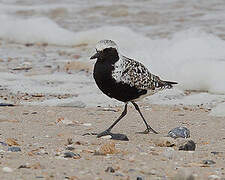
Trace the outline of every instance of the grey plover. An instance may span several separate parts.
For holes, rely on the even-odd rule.
[[[163,89],[168,88],[172,88],[172,84],[177,84],[177,82],[163,81],[158,76],[151,74],[148,70],[143,64],[132,59],[126,57],[120,54],[118,47],[114,41],[110,40],[102,40],[96,44],[96,53],[89,59],[97,59],[94,68],[93,76],[97,85],[102,92],[111,98],[114,98],[125,103],[125,106],[123,111],[119,118],[107,129],[101,133],[97,134],[97,137],[99,137],[112,134],[111,131],[114,126],[127,114],[127,106],[128,102],[131,102],[139,113],[144,122],[146,126],[146,130],[138,133],[148,134],[150,131],[157,134],[157,133],[146,121],[137,104],[136,105],[136,101],[146,96],[151,95]]]

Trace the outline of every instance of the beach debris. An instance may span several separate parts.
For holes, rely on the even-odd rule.
[[[192,140],[184,140],[182,141],[178,141],[177,145],[178,149],[179,150],[190,151],[194,151],[196,147],[196,145],[194,141]]]
[[[73,142],[72,138],[67,138],[67,144],[69,145],[73,144]]]
[[[110,143],[106,143],[100,146],[99,150],[95,151],[94,155],[104,155],[111,154],[115,154],[119,152],[115,147],[115,143],[113,142],[108,142]]]
[[[7,172],[8,173],[13,172],[13,169],[9,167],[4,167],[2,168],[3,172]]]
[[[20,152],[21,151],[20,147],[12,146],[13,147],[9,147],[8,150],[8,151],[15,152]]]
[[[168,132],[168,136],[174,138],[174,139],[179,138],[189,138],[190,136],[190,130],[189,130],[185,127],[180,127],[182,126],[178,127],[177,127],[173,129]]]
[[[202,163],[206,165],[209,165],[216,164],[216,162],[212,160],[203,160]]]
[[[106,167],[108,168],[104,171],[107,172],[114,173],[115,171],[116,170],[111,167]]]
[[[64,153],[64,158],[68,158],[79,159],[81,158],[80,154],[76,153],[74,153],[69,151]]]
[[[6,143],[10,146],[21,146],[16,142],[17,140],[13,138],[12,138],[8,138],[6,141]]]
[[[21,165],[17,168],[20,169],[24,169],[22,168],[26,169],[29,169],[31,167],[27,164],[23,165]]]

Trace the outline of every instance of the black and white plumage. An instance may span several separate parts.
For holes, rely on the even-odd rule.
[[[144,121],[147,128],[143,133],[147,133],[151,131],[156,132],[148,125],[143,116],[138,106],[135,102],[141,98],[153,94],[158,91],[167,88],[172,88],[172,84],[178,84],[175,82],[165,81],[161,80],[158,76],[151,74],[145,66],[139,62],[128,58],[120,54],[116,43],[111,40],[102,40],[96,44],[96,54],[90,58],[95,60],[97,57],[97,61],[95,64],[94,71],[93,75],[97,85],[103,93],[112,98],[114,98],[125,103],[125,108],[123,112],[119,118],[114,122],[112,126],[102,133],[98,134],[98,137],[111,133],[111,129],[115,126],[116,123],[126,115],[127,111],[127,103],[131,102],[139,113]]]

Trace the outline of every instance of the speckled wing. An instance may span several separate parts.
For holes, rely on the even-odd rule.
[[[139,62],[136,61],[125,57],[123,56],[119,62],[115,64],[115,69],[112,75],[116,80],[117,82],[121,82],[127,84],[128,84],[132,87],[134,86],[139,89],[152,90],[156,90],[156,88],[163,88],[163,81],[161,81],[159,77],[152,74],[151,74],[145,66]]]

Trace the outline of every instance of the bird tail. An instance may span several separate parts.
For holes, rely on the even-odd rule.
[[[165,87],[170,89],[171,88],[172,88],[174,84],[179,84],[177,82],[165,81],[163,81],[163,83]]]

